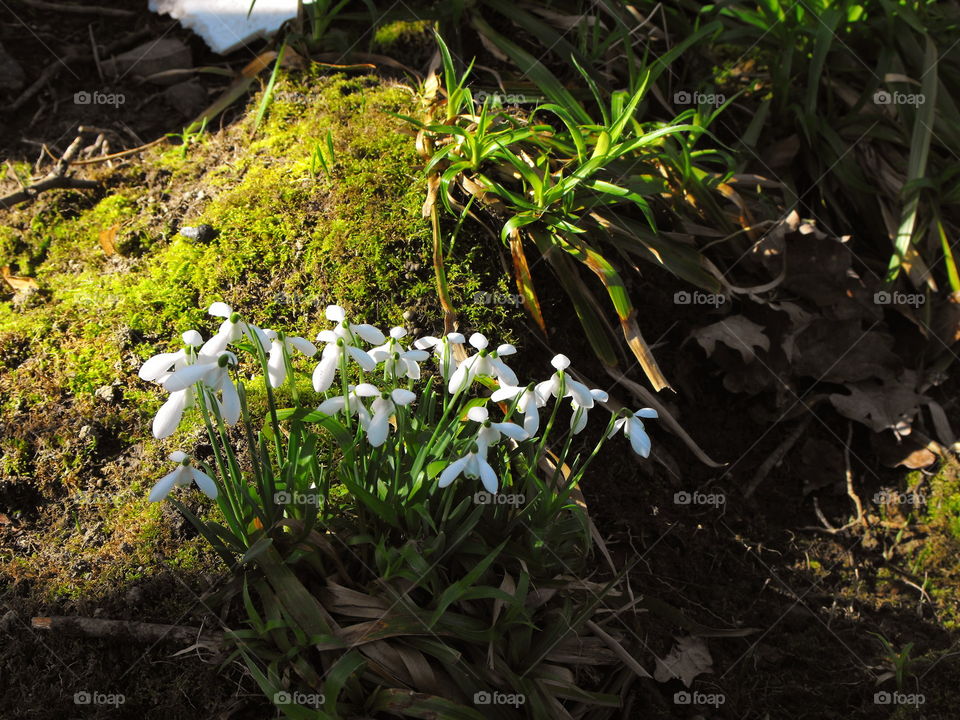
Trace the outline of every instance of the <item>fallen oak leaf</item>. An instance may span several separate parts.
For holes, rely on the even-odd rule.
[[[104,252],[108,257],[117,254],[115,239],[120,226],[119,222],[115,224],[99,233],[99,242]]]
[[[691,334],[708,354],[712,356],[716,349],[716,342],[721,342],[731,348],[739,351],[745,363],[751,363],[755,358],[754,347],[758,347],[768,352],[770,348],[770,341],[763,331],[763,327],[742,315],[736,315],[727,318],[711,325],[694,330]]]
[[[711,673],[713,669],[713,662],[706,643],[701,637],[689,636],[677,639],[677,643],[664,659],[657,658],[657,666],[654,673],[654,678],[659,682],[663,683],[675,678],[681,679],[688,688],[697,675]]]

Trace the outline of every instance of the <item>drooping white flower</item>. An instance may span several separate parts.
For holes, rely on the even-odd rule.
[[[203,338],[195,329],[183,333],[182,338],[186,347],[174,353],[160,353],[147,360],[141,367],[138,373],[140,378],[162,385],[177,370],[186,367],[193,354],[187,350],[203,345]],[[186,409],[192,406],[194,399],[192,386],[181,390],[172,392],[155,417],[152,424],[152,432],[155,438],[162,439],[172,434],[179,424]]]
[[[255,345],[259,344],[264,353],[268,352],[271,342],[262,329],[256,326],[243,321],[240,315],[232,310],[230,306],[223,302],[214,302],[208,309],[208,313],[213,316],[225,318],[216,334],[207,341],[200,350],[199,354],[213,357],[217,357],[225,350],[229,343],[233,343],[245,336]]]
[[[570,397],[579,408],[590,409],[594,404],[594,397],[586,386],[572,379],[565,371],[570,365],[570,360],[564,355],[558,354],[551,360],[551,364],[557,371],[547,380],[537,384],[535,388],[538,406],[543,407],[549,401],[550,397],[560,398],[561,384],[563,387],[563,397]]]
[[[491,398],[494,402],[502,402],[506,400],[517,400],[516,408],[523,416],[523,428],[531,437],[535,435],[539,427],[540,422],[538,409],[537,398],[533,385],[525,387],[519,387],[505,384],[501,384],[500,388],[492,393]]]
[[[383,363],[386,377],[393,379],[404,377],[414,380],[419,379],[421,374],[419,364],[429,358],[429,353],[421,349],[404,349],[398,340],[407,335],[407,331],[401,327],[393,327],[390,332],[390,336],[385,343],[368,351],[369,356],[378,364]]]
[[[167,497],[174,486],[187,486],[194,482],[210,499],[216,499],[218,492],[216,485],[211,477],[191,464],[192,457],[181,451],[175,451],[169,456],[170,460],[178,464],[177,468],[160,479],[151,490],[148,500],[152,502],[160,501]]]
[[[448,486],[462,473],[467,477],[481,479],[484,487],[489,493],[496,493],[499,482],[498,476],[486,459],[489,447],[500,441],[503,436],[509,437],[515,440],[523,440],[530,437],[522,427],[510,422],[491,422],[486,407],[473,407],[468,412],[468,418],[481,425],[474,439],[474,450],[447,466],[441,474],[438,485],[441,489]]]
[[[455,393],[462,390],[469,386],[477,376],[496,377],[501,384],[516,386],[518,382],[516,375],[498,356],[516,354],[514,346],[507,344],[500,345],[496,350],[491,352],[487,350],[489,343],[486,337],[479,333],[474,333],[469,339],[469,343],[477,349],[477,353],[469,357],[458,366],[450,378],[448,385],[448,392]]]
[[[439,362],[441,375],[445,383],[449,383],[451,376],[458,366],[452,346],[465,344],[466,340],[462,333],[448,333],[444,338],[438,338],[431,336],[425,336],[416,340],[413,345],[414,348],[424,350],[432,348]]]
[[[284,360],[284,347],[288,355],[292,355],[295,349],[308,357],[316,355],[317,347],[310,341],[298,336],[285,336],[281,339],[277,332],[272,330],[264,330],[264,334],[271,342],[270,351],[267,364],[267,372],[271,387],[276,388],[283,384],[287,375],[286,364]]]
[[[485,455],[477,451],[472,451],[466,455],[454,461],[444,469],[439,478],[438,487],[444,488],[450,485],[462,472],[467,478],[480,479],[485,489],[492,494],[497,492],[499,480],[496,473],[487,461]]]
[[[409,390],[398,388],[389,393],[382,393],[371,404],[372,418],[366,425],[367,439],[371,446],[376,447],[383,445],[387,438],[390,426],[389,420],[396,412],[398,407],[408,406],[416,399],[416,395]]]
[[[200,382],[214,393],[219,392],[221,397],[217,400],[223,420],[229,425],[235,425],[241,414],[241,406],[238,392],[229,374],[229,368],[237,366],[237,357],[231,352],[225,351],[216,356],[199,354],[194,363],[174,371],[162,385],[172,393],[188,389]]]
[[[570,424],[572,433],[577,434],[583,430],[587,424],[589,408],[585,408],[580,406],[575,398],[571,398],[571,407],[572,413]],[[605,402],[610,398],[605,391],[597,389],[590,389],[589,391],[595,402]]]
[[[621,429],[628,438],[634,451],[642,457],[648,458],[651,448],[651,442],[640,418],[658,418],[658,412],[651,408],[645,408],[637,411],[632,415],[627,415],[620,417],[616,420],[607,437],[611,437]]]
[[[347,323],[344,309],[336,305],[329,305],[326,310],[326,317],[337,324],[334,329],[321,331],[316,340],[326,343],[320,361],[313,374],[313,382],[316,392],[325,392],[331,385],[344,353],[355,361],[366,372],[372,371],[377,364],[368,353],[357,346],[361,339],[370,344],[379,345],[386,341],[381,331],[371,325]]]
[[[366,428],[370,421],[370,414],[363,402],[363,398],[378,397],[381,391],[373,385],[368,383],[362,383],[356,386],[350,385],[346,396],[340,395],[329,398],[323,402],[317,407],[317,411],[326,415],[334,415],[349,409],[349,415],[357,415],[362,426]]]

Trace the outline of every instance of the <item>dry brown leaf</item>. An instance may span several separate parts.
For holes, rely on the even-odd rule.
[[[117,233],[120,227],[120,223],[116,223],[108,228],[99,232],[99,242],[104,252],[108,257],[117,254],[116,242],[115,242]]]
[[[21,276],[11,275],[9,266],[2,267],[2,274],[3,280],[15,291],[39,289],[38,283],[32,278]]]

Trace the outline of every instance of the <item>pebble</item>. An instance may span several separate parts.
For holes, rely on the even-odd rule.
[[[122,391],[118,386],[112,385],[106,385],[99,388],[94,392],[96,397],[112,404],[112,403],[118,403],[122,396]]]

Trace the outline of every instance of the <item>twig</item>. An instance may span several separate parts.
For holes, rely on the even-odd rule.
[[[763,482],[772,470],[781,463],[787,454],[797,442],[812,420],[813,416],[811,411],[793,430],[758,468],[749,484],[744,490],[744,496],[748,498],[752,495],[761,482]]]
[[[867,524],[864,516],[862,503],[853,486],[853,475],[850,460],[850,445],[852,441],[853,429],[852,421],[848,421],[848,430],[847,439],[844,448],[845,470],[847,493],[854,503],[857,513],[856,519],[853,524],[859,524],[866,528]]]
[[[88,189],[98,187],[99,183],[94,181],[55,176],[32,185],[22,191],[17,192],[0,199],[0,209],[11,209],[13,205],[35,198],[39,193],[53,189]]]
[[[41,180],[17,192],[0,199],[0,209],[10,209],[18,203],[33,199],[40,193],[46,190],[72,188],[78,189],[99,187],[99,182],[66,177],[66,173],[72,160],[78,153],[84,141],[82,132],[74,140],[63,154],[57,161],[53,169]]]
[[[136,15],[135,11],[105,7],[88,5],[70,5],[51,2],[44,0],[20,0],[23,4],[36,9],[75,14],[91,14],[114,17],[122,17],[126,18]]]
[[[32,628],[56,632],[63,635],[96,638],[119,639],[147,643],[166,641],[180,643],[196,643],[201,640],[211,646],[220,646],[224,644],[223,634],[215,632],[204,635],[199,628],[173,625],[80,617],[53,616],[49,617],[33,617],[31,621]]]

